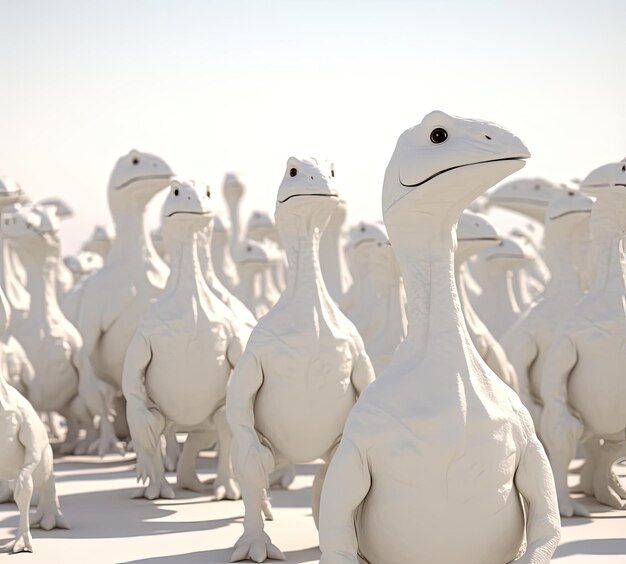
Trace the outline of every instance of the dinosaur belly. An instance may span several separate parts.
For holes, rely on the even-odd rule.
[[[14,412],[10,411],[0,412],[0,480],[11,480],[16,478],[24,463],[25,449],[18,439],[19,427],[17,416]]]
[[[25,351],[34,368],[35,376],[29,387],[29,400],[37,410],[46,411],[61,411],[78,394],[78,374],[71,361],[72,353],[71,345],[63,338],[49,335],[40,340],[31,338],[22,340]]]
[[[595,336],[584,336],[587,338],[577,340],[578,361],[568,380],[568,402],[575,412],[581,414],[586,430],[599,435],[607,434],[622,433],[626,427],[626,375],[623,370],[626,365],[626,340],[619,335],[602,333]]]
[[[274,351],[272,358],[262,362],[264,369],[264,382],[256,397],[255,406],[255,426],[270,442],[273,448],[283,457],[294,463],[312,461],[324,455],[340,438],[348,414],[356,401],[356,395],[351,382],[352,362],[347,343],[339,343],[327,354],[302,362],[294,362],[293,351]],[[304,352],[300,358],[307,358]]]
[[[221,326],[215,326],[198,331],[194,328],[183,336],[180,327],[169,333],[165,333],[151,337],[153,357],[146,373],[146,386],[149,396],[167,418],[180,425],[194,426],[200,424],[213,414],[217,408],[225,403],[226,389],[231,369],[226,357],[227,343],[226,334]]]
[[[405,564],[409,562],[460,562],[480,564],[500,564],[512,561],[519,551],[524,535],[524,517],[518,493],[513,483],[515,468],[515,453],[506,456],[513,440],[502,443],[486,443],[451,456],[450,451],[413,438],[403,429],[399,429],[375,446],[368,455],[372,476],[372,486],[358,512],[357,527],[360,553],[372,564]],[[455,532],[451,543],[450,530]]]

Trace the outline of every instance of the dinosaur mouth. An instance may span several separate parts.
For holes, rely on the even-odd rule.
[[[166,217],[171,217],[175,215],[187,215],[208,216],[212,216],[215,214],[211,211],[202,212],[190,211],[174,211],[167,215]]]
[[[513,157],[503,158],[481,161],[460,165],[455,166],[447,168],[433,174],[427,178],[423,180],[413,184],[407,184],[403,182],[401,178],[399,172],[398,178],[401,185],[408,188],[413,188],[418,187],[428,182],[434,178],[450,171],[461,168],[483,164],[495,162],[510,161],[522,161],[527,159],[529,157],[523,156],[519,156],[517,157]]]
[[[563,217],[570,215],[577,214],[590,214],[591,210],[590,209],[586,209],[584,210],[575,210],[567,211],[557,215],[548,217],[550,220],[554,220]]]
[[[490,199],[490,203],[494,205],[504,204],[509,203],[523,203],[530,204],[541,207],[548,207],[548,202],[540,200],[535,200],[531,198],[515,197],[507,198],[495,196]]]
[[[468,238],[460,238],[459,237],[458,242],[477,242],[481,241],[492,242],[500,242],[501,240],[500,238],[496,237],[478,237],[470,238],[472,237]]]
[[[146,175],[132,178],[121,184],[113,188],[116,190],[120,190],[123,189],[136,182],[144,180],[170,180],[175,174],[155,174],[153,175]]]
[[[391,245],[390,242],[382,241],[377,240],[379,239],[371,238],[365,238],[358,241],[358,242],[353,245],[353,249],[355,249],[366,243],[379,243],[382,245]]]
[[[507,253],[503,253],[505,254],[497,254],[490,256],[486,257],[485,261],[488,261],[498,259],[510,259],[519,260],[528,258],[525,255],[521,254]]]
[[[278,200],[279,203],[283,203],[291,199],[296,197],[311,196],[330,197],[333,198],[339,198],[338,194],[334,193],[325,194],[323,193],[304,193],[300,194],[294,194],[290,196],[289,196],[283,200]]]

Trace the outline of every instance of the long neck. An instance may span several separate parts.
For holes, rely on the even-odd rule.
[[[242,238],[241,215],[241,199],[228,204],[229,218],[231,223],[230,238],[230,243],[231,251],[234,252],[239,248]]]
[[[198,235],[194,232],[170,236],[168,243],[168,248],[170,256],[170,273],[165,290],[165,295],[173,295],[180,296],[183,301],[187,301],[190,296],[204,295],[205,282],[202,273],[198,256]]]
[[[433,225],[419,233],[415,233],[415,223],[404,226],[395,225],[389,230],[392,244],[400,265],[407,295],[407,313],[409,326],[407,338],[404,342],[419,352],[427,350],[446,356],[462,351],[467,351],[470,340],[462,314],[455,281],[454,260],[454,251],[456,244],[456,235],[454,227],[442,230],[441,226]]]
[[[324,277],[328,287],[333,293],[336,300],[340,299],[343,294],[347,290],[345,280],[346,282],[347,269],[343,257],[341,247],[341,236],[340,225],[331,224],[326,229],[320,241],[320,261]]]
[[[456,259],[455,262],[455,279],[459,296],[462,312],[467,325],[468,331],[471,333],[475,333],[480,330],[481,320],[473,307],[468,295],[466,286],[465,277],[468,276],[465,261]]]
[[[146,206],[133,203],[128,208],[115,210],[113,214],[116,232],[116,237],[106,258],[107,263],[123,260],[133,265],[143,266],[149,264],[158,268],[167,269],[166,265],[155,251],[149,232],[146,217]]]
[[[570,223],[567,218],[562,218],[547,224],[545,235],[545,251],[547,265],[551,273],[551,279],[545,291],[546,296],[567,296],[583,294],[580,282],[581,277],[580,248],[587,245],[588,239],[585,230],[581,229],[580,222]]]
[[[595,260],[595,277],[589,292],[623,296],[626,290],[626,256],[624,250],[624,239],[626,235],[626,210],[620,205],[611,206],[611,202],[606,202],[598,199],[593,208],[590,223],[592,238],[592,255]]]
[[[50,315],[62,315],[57,299],[56,286],[56,274],[58,263],[58,250],[47,249],[42,245],[31,245],[21,253],[22,260],[27,276],[27,285],[31,300],[29,315],[37,314]]]

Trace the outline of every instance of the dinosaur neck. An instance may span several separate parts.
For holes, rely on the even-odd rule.
[[[217,276],[222,282],[231,289],[238,284],[238,278],[237,269],[231,254],[227,239],[223,235],[218,237],[213,236],[214,241],[208,243],[207,252],[210,252],[212,261],[211,270],[214,270],[213,276]]]
[[[20,253],[27,276],[27,287],[30,294],[30,304],[29,317],[41,317],[47,319],[63,317],[58,303],[56,289],[56,275],[58,263],[58,248],[54,249],[48,248],[44,245],[36,245],[31,244]]]
[[[198,257],[198,234],[191,229],[184,233],[168,234],[169,241],[168,248],[170,256],[170,275],[165,290],[164,296],[175,297],[188,304],[190,299],[205,297],[208,291]]]
[[[580,283],[581,277],[581,247],[586,247],[588,240],[587,231],[580,225],[586,223],[584,217],[588,217],[588,213],[579,221],[568,221],[569,218],[562,218],[547,223],[545,235],[545,249],[547,265],[551,273],[551,279],[545,291],[545,296],[565,297],[580,296],[584,293]]]
[[[262,294],[263,288],[261,277],[261,270],[258,265],[248,264],[242,264],[239,269],[240,275],[240,296],[245,305],[256,315],[256,307]]]
[[[145,206],[138,206],[130,205],[125,209],[118,209],[113,212],[116,233],[116,237],[106,258],[107,263],[122,261],[130,266],[140,269],[153,269],[167,276],[167,267],[154,248],[147,224]]]
[[[242,239],[241,216],[241,200],[237,200],[236,202],[229,203],[228,207],[229,217],[231,225],[230,236],[230,244],[231,252],[234,254],[239,247]]]
[[[30,296],[18,278],[17,274],[14,267],[15,256],[14,255],[15,251],[11,247],[11,242],[6,238],[0,235],[0,284],[6,295],[13,310],[27,312],[30,306]]]
[[[447,229],[439,225],[427,225],[427,219],[417,230],[414,218],[404,223],[387,224],[390,239],[399,263],[407,295],[408,334],[403,347],[410,347],[419,354],[426,351],[430,354],[441,355],[446,364],[462,357],[467,358],[468,351],[475,351],[470,345],[470,338],[463,318],[455,281],[454,268],[454,251],[456,244],[456,235],[454,226]]]
[[[468,295],[466,285],[465,278],[467,275],[467,268],[464,260],[455,260],[455,279],[456,283],[463,315],[467,326],[468,332],[475,335],[481,333],[485,326],[473,307]]]

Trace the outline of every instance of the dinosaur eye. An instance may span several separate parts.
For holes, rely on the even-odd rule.
[[[366,229],[363,225],[360,229],[361,232],[365,232],[366,230]]]
[[[540,191],[540,185],[535,185],[534,188],[534,190],[538,191],[539,189]]]
[[[574,196],[574,192],[570,191],[569,193],[568,191],[569,196]]]
[[[132,159],[132,164],[135,165],[139,164],[139,159],[136,157]]]
[[[179,190],[177,189],[174,190],[174,195],[177,196],[179,195]]]
[[[295,168],[291,168],[289,173],[291,177],[295,177],[297,174],[297,169]]]
[[[430,139],[432,143],[436,144],[440,144],[446,141],[448,137],[447,131],[442,128],[435,128],[430,135]]]
[[[621,170],[623,171],[621,172],[626,172],[626,165],[623,165]]]
[[[207,189],[206,193],[207,197],[209,197],[210,199],[211,194],[210,189]]]
[[[252,248],[251,246],[247,246],[247,251],[248,253],[252,252]]]
[[[333,170],[331,170],[331,177],[333,177],[334,179],[335,175],[335,171]]]

